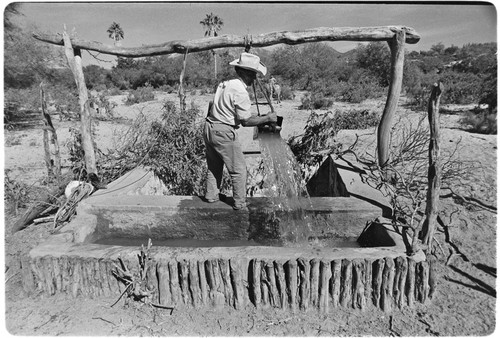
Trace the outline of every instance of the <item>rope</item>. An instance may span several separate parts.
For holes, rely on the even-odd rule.
[[[76,208],[79,202],[90,195],[94,191],[94,187],[89,183],[81,182],[72,192],[69,198],[64,204],[57,212],[54,218],[54,228],[57,228],[61,223],[66,221],[76,212]]]

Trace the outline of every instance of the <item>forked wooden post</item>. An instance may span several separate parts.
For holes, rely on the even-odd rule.
[[[91,133],[91,118],[87,88],[85,82],[81,58],[81,52],[79,48],[73,48],[71,41],[66,31],[64,31],[63,34],[65,54],[69,65],[74,77],[79,93],[80,116],[81,120],[81,128],[82,144],[85,156],[85,159],[87,174],[93,173],[97,175],[96,158]]]
[[[49,179],[54,175],[58,182],[61,180],[61,161],[59,145],[56,131],[51,120],[50,114],[47,112],[47,108],[43,86],[43,81],[40,86],[41,110],[44,124],[43,135],[43,139],[45,156],[45,160],[48,172]],[[54,162],[52,163],[49,138],[48,133],[50,132],[51,134],[50,142],[54,145]]]
[[[377,138],[377,146],[379,166],[383,169],[389,160],[389,149],[390,133],[392,125],[392,121],[395,113],[400,95],[403,77],[404,55],[404,48],[406,36],[406,31],[402,29],[396,32],[394,37],[388,42],[391,52],[391,56],[390,83],[385,107],[379,124]]]
[[[443,87],[441,83],[434,83],[428,105],[428,116],[430,131],[429,152],[428,185],[426,211],[426,219],[422,229],[421,237],[424,245],[427,245],[427,254],[431,253],[432,245],[432,240],[435,230],[439,205],[439,198],[441,182],[441,174],[440,143],[439,108],[440,98],[443,91]]]

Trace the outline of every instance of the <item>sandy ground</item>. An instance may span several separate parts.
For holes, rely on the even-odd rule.
[[[33,225],[11,236],[12,217],[7,217],[5,225],[5,301],[4,330],[13,335],[51,335],[200,336],[272,336],[276,335],[299,336],[477,336],[493,334],[496,326],[496,186],[497,136],[473,134],[459,128],[460,113],[441,115],[442,131],[442,147],[450,149],[460,142],[460,159],[465,162],[473,162],[477,168],[462,178],[458,190],[470,187],[469,196],[480,200],[494,209],[476,207],[447,198],[441,199],[441,216],[449,226],[446,234],[441,227],[436,236],[438,243],[436,251],[438,281],[437,290],[431,302],[411,309],[389,313],[378,311],[335,310],[325,316],[313,311],[294,313],[272,309],[257,311],[251,307],[239,311],[229,308],[217,309],[176,309],[172,312],[136,303],[125,304],[123,300],[111,307],[118,297],[94,299],[72,299],[60,296],[26,295],[22,288],[19,267],[19,256],[28,251],[46,238],[52,230],[52,223]],[[11,170],[10,177],[36,186],[45,173],[44,169],[41,125],[20,130],[5,131],[5,169]],[[300,134],[310,113],[297,109],[301,101],[299,95],[293,100],[288,100],[276,105],[276,111],[284,116],[283,137]],[[118,104],[114,115],[131,120],[141,112],[151,117],[160,113],[161,101],[167,99],[178,102],[175,95],[159,94],[156,101],[127,106],[122,104],[124,96],[112,97]],[[100,148],[113,147],[117,134],[127,126],[122,123],[102,121],[98,124],[96,142]],[[368,149],[374,145],[375,128],[365,130],[343,131],[338,136],[347,145],[354,141],[356,135],[360,136],[360,143]],[[77,126],[76,122],[61,122],[54,120],[64,160],[68,154],[66,145],[70,135],[69,128]],[[357,105],[336,103],[333,109],[353,109],[366,108],[378,112],[383,110],[384,101],[371,100]],[[190,95],[187,102],[206,108],[210,96]],[[397,113],[416,121],[420,114],[406,110],[402,104]]]

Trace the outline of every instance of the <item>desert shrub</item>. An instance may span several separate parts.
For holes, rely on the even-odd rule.
[[[17,118],[22,118],[22,115],[27,111],[35,111],[39,109],[41,104],[40,97],[40,91],[38,86],[32,86],[32,87],[20,89],[6,89],[4,96],[4,122],[9,122]]]
[[[333,122],[334,122],[338,130],[347,129],[365,129],[376,126],[378,125],[380,118],[376,113],[366,109],[364,110],[358,110],[354,109],[346,112],[342,112],[337,110],[333,118]]]
[[[164,92],[165,92],[169,94],[176,92],[177,92],[177,89],[170,85],[166,84],[164,84],[157,89]]]
[[[192,107],[183,112],[177,108],[173,101],[164,102],[162,120],[153,122],[149,131],[150,139],[155,140],[148,153],[145,164],[152,168],[155,173],[166,185],[171,193],[177,195],[202,195],[206,170],[205,149],[202,133],[202,124],[196,122],[200,112],[197,107]]]
[[[299,164],[302,171],[302,176],[306,182],[314,173],[317,168],[327,156],[340,152],[342,148],[342,144],[336,140],[339,129],[334,119],[334,114],[330,111],[321,115],[312,111],[305,126],[303,134],[289,138],[288,143]]]
[[[127,99],[125,103],[127,105],[138,104],[136,103],[151,101],[155,99],[153,88],[151,85],[147,84],[146,86],[137,88],[138,89],[132,90],[130,91],[127,97]]]
[[[301,104],[298,109],[310,110],[308,109],[325,109],[331,107],[333,104],[333,99],[325,96],[323,93],[307,93],[307,94],[303,96],[301,100]]]
[[[21,145],[22,143],[21,139],[22,139],[23,136],[12,136],[10,135],[5,138],[5,143],[3,144],[7,147],[15,146],[17,145]]]
[[[113,88],[109,88],[106,93],[107,96],[112,96],[121,95],[122,93],[122,92],[119,88],[115,87],[111,87]]]
[[[91,97],[90,101],[97,105],[97,109],[96,114],[95,116],[97,120],[110,120],[114,118],[114,108],[118,105],[114,102],[110,101],[108,97],[102,92],[100,92],[95,96]]]
[[[9,176],[10,172],[9,170],[5,170],[4,185],[4,204],[6,213],[10,213],[17,214],[19,208],[26,207],[30,200],[30,191],[31,187],[24,183],[16,181]]]
[[[497,134],[497,117],[496,110],[494,113],[490,113],[486,110],[477,109],[469,112],[460,121],[460,123],[464,129],[466,129],[471,132],[485,134]]]
[[[295,94],[291,88],[288,86],[284,85],[282,86],[281,87],[281,99],[284,100],[292,100],[295,98]]]
[[[366,71],[353,71],[348,81],[340,84],[339,96],[339,100],[352,103],[359,103],[367,99],[380,97],[386,93],[386,89],[380,85],[379,80],[377,78]]]
[[[445,85],[445,95],[442,96],[441,103],[446,103],[463,104],[474,103],[479,101],[481,85],[481,80],[479,76],[471,73],[459,73],[451,71],[445,71],[441,76],[439,80]]]

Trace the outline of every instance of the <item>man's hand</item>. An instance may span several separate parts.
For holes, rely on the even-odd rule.
[[[276,123],[277,121],[277,116],[276,112],[272,112],[266,115],[268,118],[268,122],[272,123]]]

